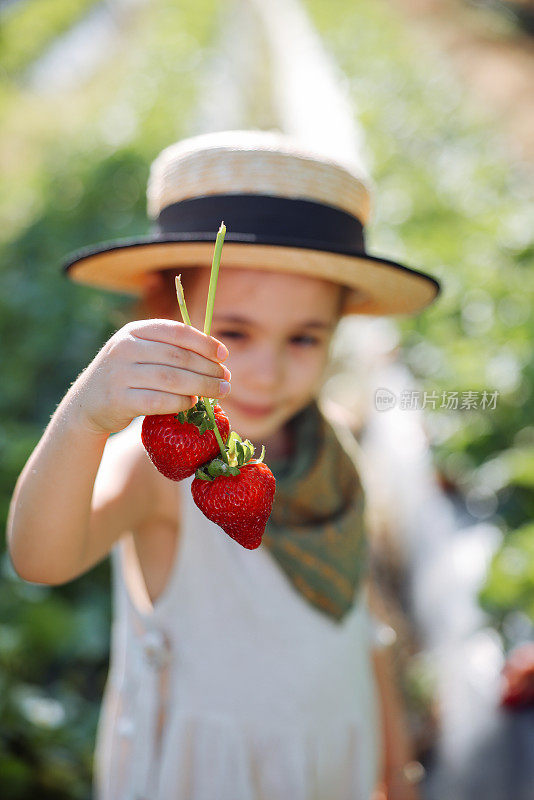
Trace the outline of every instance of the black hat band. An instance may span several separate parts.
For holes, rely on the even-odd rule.
[[[341,209],[314,201],[267,195],[245,194],[221,194],[202,196],[183,200],[165,207],[160,213],[156,224],[159,234],[187,233],[191,234],[212,232],[214,238],[222,220],[228,230],[253,243],[314,247],[320,250],[344,250],[365,253],[365,247],[363,227],[359,220]]]

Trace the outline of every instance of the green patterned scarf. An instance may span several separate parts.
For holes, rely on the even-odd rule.
[[[295,447],[291,457],[284,460],[265,459],[276,478],[276,489],[272,511],[262,540],[293,585],[313,606],[339,622],[355,602],[356,591],[367,566],[367,541],[364,522],[364,495],[356,464],[357,444],[350,430],[328,421],[314,400],[290,421]]]

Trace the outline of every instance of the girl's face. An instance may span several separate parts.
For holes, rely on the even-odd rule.
[[[275,435],[289,419],[317,395],[326,365],[331,337],[338,320],[341,286],[325,280],[272,272],[230,268],[219,272],[211,334],[225,343],[230,353],[225,363],[232,373],[231,392],[220,402],[230,419],[232,428],[256,444]],[[192,324],[202,330],[209,282],[209,269],[198,269],[198,278],[186,290],[186,300]]]

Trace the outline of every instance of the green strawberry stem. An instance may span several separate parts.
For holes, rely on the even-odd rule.
[[[221,255],[222,246],[226,229],[223,222],[218,232],[210,279],[204,331],[208,336],[211,325],[211,319],[212,319],[216,285]],[[229,464],[227,451],[216,422],[212,405],[210,399],[202,397],[206,410],[208,416],[213,426],[213,430],[219,446],[222,458],[226,464]],[[185,324],[192,326],[187,308],[180,275],[175,277],[175,283],[178,302],[182,318]]]
[[[205,335],[210,335],[211,325],[213,314],[219,269],[226,228],[223,221],[222,221],[217,235],[211,270],[205,318],[204,329]],[[207,401],[206,408],[210,420],[215,426],[214,430],[220,449],[223,460],[228,464],[228,457],[224,443],[216,425],[211,401]]]
[[[207,399],[204,400],[205,404],[207,413],[210,420],[214,426],[213,430],[220,448],[221,456],[226,463],[228,463],[228,458],[225,446],[215,420],[213,408],[211,404],[211,400]]]
[[[181,282],[181,275],[175,276],[175,284],[177,297],[180,310],[184,323],[190,326],[192,326],[187,309],[185,299],[183,288]]]
[[[223,244],[226,231],[226,228],[223,221],[222,221],[217,235],[211,270],[209,287],[204,326],[204,335],[210,335],[211,326],[218,276]]]

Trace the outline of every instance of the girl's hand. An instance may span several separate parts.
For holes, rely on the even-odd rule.
[[[416,761],[412,761],[396,769],[391,768],[387,770],[380,783],[376,786],[371,798],[371,800],[421,800],[421,794],[419,788],[419,784],[424,775],[424,769],[420,762]]]
[[[70,389],[69,407],[82,425],[98,433],[112,433],[124,429],[136,416],[173,413],[186,410],[196,403],[198,396],[221,398],[229,392],[230,371],[219,362],[228,357],[228,351],[224,344],[194,328],[172,320],[157,319],[128,323],[111,337]]]
[[[396,782],[392,785],[387,782],[383,782],[376,787],[372,795],[371,800],[421,800],[421,795],[417,787],[408,785],[399,785]]]

